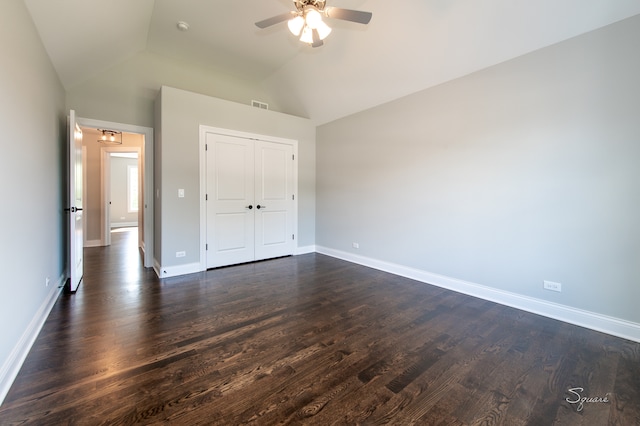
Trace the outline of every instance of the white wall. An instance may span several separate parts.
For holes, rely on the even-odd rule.
[[[138,167],[138,158],[124,158],[111,155],[111,171],[110,175],[111,181],[111,215],[110,219],[111,227],[120,226],[128,226],[137,225],[138,217],[138,211],[130,212],[128,206],[128,196],[129,180],[128,171],[129,167]]]
[[[315,241],[315,127],[309,120],[272,111],[268,111],[233,102],[163,86],[157,105],[158,114],[162,117],[156,119],[156,169],[160,174],[155,183],[161,199],[156,199],[156,259],[163,268],[199,263],[200,220],[199,177],[199,126],[203,125],[263,135],[299,140],[298,203],[299,212],[298,233],[298,247],[313,245]],[[186,251],[187,257],[176,259],[176,251]],[[185,189],[185,197],[178,199],[178,188]]]
[[[0,310],[0,401],[2,401],[19,367],[58,293],[57,287],[64,278],[65,250],[64,175],[66,119],[64,92],[30,17],[22,1],[1,1],[0,6],[0,51],[2,55],[0,69],[0,123],[2,146],[0,158],[0,181],[3,205],[0,211],[0,257],[2,263]],[[46,277],[50,278],[49,287],[44,286]]]
[[[543,301],[555,303],[640,324],[640,270],[640,72],[640,17],[635,17],[376,108],[319,127],[317,138],[317,245],[350,256],[355,255],[442,275]],[[562,294],[542,290],[543,279],[561,282]],[[354,241],[360,243],[360,250],[351,248]]]

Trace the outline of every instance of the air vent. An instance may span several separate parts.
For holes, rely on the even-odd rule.
[[[252,100],[251,103],[252,106],[255,107],[262,109],[268,110],[269,109],[269,105],[266,103],[254,100]]]

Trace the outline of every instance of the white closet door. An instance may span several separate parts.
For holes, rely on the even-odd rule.
[[[207,268],[246,262],[254,260],[254,208],[254,144],[253,140],[208,133],[207,138],[207,241],[208,245],[207,256]]]
[[[262,141],[255,141],[255,259],[258,260],[294,254],[293,228],[293,215],[294,211],[293,190],[293,147],[289,145]]]

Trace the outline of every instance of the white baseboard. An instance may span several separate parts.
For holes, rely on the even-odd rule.
[[[195,263],[165,267],[159,265],[158,261],[154,259],[154,270],[159,278],[166,278],[195,273],[202,272],[202,266],[199,262]]]
[[[153,268],[159,278],[168,278],[183,275],[206,271],[206,265],[199,263],[195,263],[166,267],[162,267],[155,258]],[[316,247],[312,245],[310,246],[297,247],[293,255],[299,255],[312,253],[316,252]]]
[[[295,252],[294,255],[300,255],[313,253],[317,251],[315,245],[311,245],[309,246],[305,246],[297,247]]]
[[[34,316],[29,325],[22,335],[20,339],[0,368],[0,405],[2,404],[22,366],[29,352],[42,328],[62,289],[65,279],[64,273],[55,283],[51,283],[49,293]]]
[[[104,245],[102,241],[103,240],[97,239],[99,240],[89,240],[85,241],[84,246],[85,247],[97,247],[102,246]]]
[[[317,246],[315,250],[319,253],[415,280],[504,305],[612,335],[640,343],[640,324],[617,318],[546,301],[539,299],[497,289],[474,283],[392,263],[382,261],[320,246]]]

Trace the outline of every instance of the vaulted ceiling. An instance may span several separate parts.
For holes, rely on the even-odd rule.
[[[327,22],[334,30],[322,47],[314,49],[301,43],[290,34],[285,23],[263,30],[256,28],[254,22],[294,9],[290,0],[24,0],[63,85],[68,89],[86,81],[104,69],[105,63],[116,64],[146,52],[156,53],[177,62],[239,77],[262,86],[286,109],[321,124],[450,80],[584,33],[640,13],[640,1],[630,0],[328,0],[327,5],[373,12],[373,19],[368,26],[340,21]],[[186,21],[190,27],[185,33],[177,29],[177,21]]]

